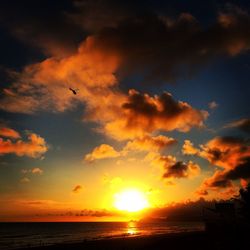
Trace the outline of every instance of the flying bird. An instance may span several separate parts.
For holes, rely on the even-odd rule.
[[[71,90],[73,94],[76,95],[78,90],[79,89],[75,89],[69,88],[70,92]]]

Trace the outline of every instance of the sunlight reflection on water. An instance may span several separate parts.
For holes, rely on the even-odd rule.
[[[129,235],[134,235],[138,234],[138,230],[136,226],[136,223],[134,222],[128,222],[127,233]]]

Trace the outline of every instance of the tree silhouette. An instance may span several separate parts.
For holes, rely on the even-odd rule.
[[[241,212],[242,216],[246,219],[249,224],[250,222],[250,184],[248,184],[246,188],[244,188],[240,189],[239,194],[240,192],[240,199],[242,207],[241,208]]]

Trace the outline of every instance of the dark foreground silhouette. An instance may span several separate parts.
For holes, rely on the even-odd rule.
[[[33,248],[33,250],[76,250],[101,249],[103,250],[108,249],[115,250],[122,249],[120,250],[145,249],[159,250],[164,249],[173,249],[177,250],[182,249],[188,250],[187,249],[199,250],[201,249],[210,250],[214,249],[223,250],[238,249],[242,246],[246,246],[248,242],[249,233],[246,231],[241,233],[229,232],[217,232],[213,233],[201,232],[193,232],[173,234],[163,235],[158,235],[142,237],[125,238],[113,239],[109,239],[93,241],[85,241],[80,243],[64,244],[60,244],[52,246],[44,246]],[[27,249],[31,249],[31,248],[24,248]]]

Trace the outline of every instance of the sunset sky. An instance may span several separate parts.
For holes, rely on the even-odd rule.
[[[248,1],[125,1],[85,0],[25,1],[3,0],[0,4],[0,82],[1,86],[0,111],[0,221],[95,220],[116,220],[143,216],[143,211],[135,212],[137,206],[128,208],[120,203],[134,203],[145,210],[165,207],[170,204],[205,199],[227,199],[237,194],[239,189],[247,184],[250,178],[250,104],[249,100],[250,88],[250,17]],[[70,89],[76,90],[76,95]]]

